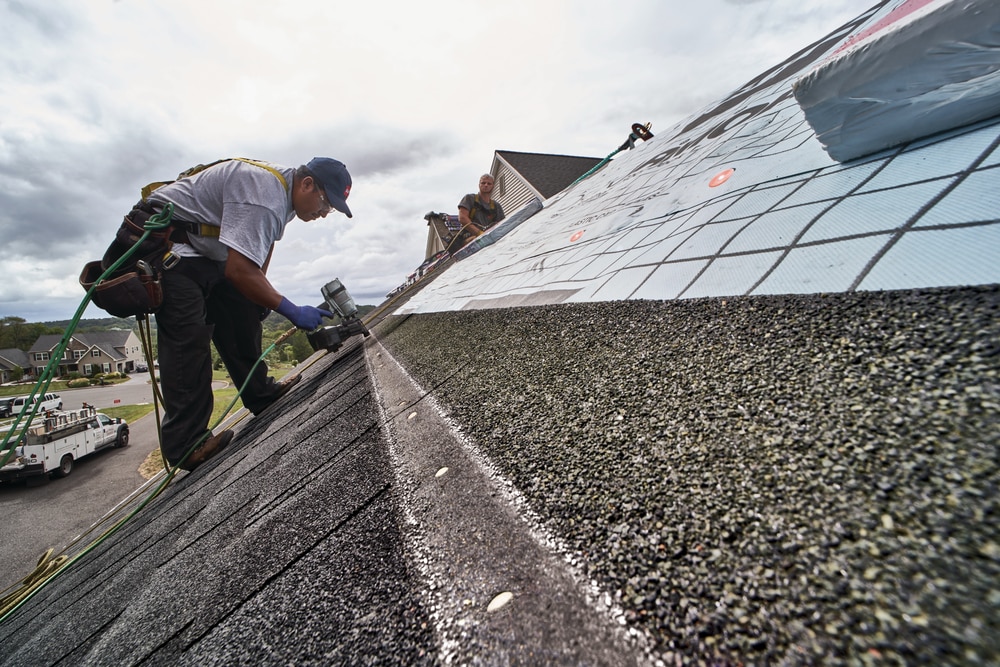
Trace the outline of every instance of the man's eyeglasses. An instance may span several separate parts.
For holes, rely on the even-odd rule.
[[[314,180],[314,186],[318,192],[319,196],[320,202],[323,207],[320,214],[326,214],[330,212],[333,207],[328,201],[322,188],[317,181]]]

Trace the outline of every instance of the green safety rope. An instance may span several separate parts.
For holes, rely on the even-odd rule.
[[[610,161],[613,156],[627,149],[630,150],[635,147],[635,141],[639,139],[646,141],[652,138],[653,134],[650,131],[652,123],[647,123],[644,125],[635,122],[632,126],[632,130],[625,142],[618,148],[585,173],[575,180],[571,185],[575,185],[588,177],[598,170]]]
[[[94,283],[88,291],[67,328],[60,342],[55,349],[48,364],[36,383],[29,396],[33,399],[36,395],[44,395],[49,387],[61,360],[76,328],[98,285],[126,262],[151,233],[166,228],[170,224],[173,211],[173,204],[168,203],[161,212],[150,217],[146,223],[144,233],[137,242],[103,273]],[[37,414],[41,402],[28,400],[24,405],[0,445],[0,451],[6,450],[0,463],[0,468],[13,457],[15,447],[8,448],[9,441],[13,437],[30,407],[30,413],[25,424],[30,424]]]
[[[115,533],[157,497],[171,482],[182,464],[200,446],[228,415],[242,395],[258,365],[281,343],[297,331],[293,326],[265,350],[251,368],[246,380],[219,419],[190,448],[178,464],[172,467],[164,460],[165,477],[148,496],[131,511],[73,557],[61,554],[53,558],[54,549],[50,549],[40,558],[34,570],[19,582],[0,592],[0,623],[4,622],[27,601],[67,569]],[[169,202],[162,211],[149,218],[144,227],[145,231],[138,241],[97,279],[88,291],[45,370],[29,396],[44,395],[49,386],[64,352],[97,286],[121,266],[152,233],[170,225],[174,205]],[[140,330],[140,337],[147,359],[152,346],[148,314],[141,319],[137,318]],[[162,443],[161,425],[157,400],[162,402],[152,363],[149,367],[154,394],[154,410],[156,414],[158,442]],[[0,447],[5,449],[28,407],[29,400],[22,409]],[[34,402],[27,424],[35,417],[40,402]],[[0,462],[4,466],[15,451],[12,446]]]
[[[613,156],[622,151],[622,148],[618,148],[607,156],[593,167],[574,181],[571,186],[576,184],[590,176],[610,161]]]

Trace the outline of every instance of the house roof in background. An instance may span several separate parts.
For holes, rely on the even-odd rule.
[[[131,336],[137,339],[132,331],[114,330],[108,331],[81,333],[74,333],[72,337],[76,342],[88,348],[97,347],[113,358],[124,358],[123,353],[118,349],[126,346]],[[62,335],[54,334],[47,334],[39,337],[29,350],[30,353],[50,351],[56,347],[62,339]]]
[[[546,199],[563,190],[604,159],[599,158],[498,150],[495,153],[506,162]]]
[[[25,369],[31,368],[31,364],[27,353],[17,348],[6,349],[0,350],[0,366],[10,370],[15,366]]]

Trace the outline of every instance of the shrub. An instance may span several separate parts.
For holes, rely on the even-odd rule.
[[[91,382],[89,378],[79,378],[71,380],[67,383],[67,388],[76,388],[89,386]]]

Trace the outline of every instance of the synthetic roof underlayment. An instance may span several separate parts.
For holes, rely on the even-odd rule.
[[[407,306],[407,313],[491,306],[615,300],[878,290],[997,282],[1000,277],[1000,192],[998,188],[1000,84],[1000,4],[913,0],[882,3],[821,41],[806,48],[687,121],[621,154],[601,171],[545,202],[544,210],[506,236],[490,253],[463,262]],[[805,95],[807,107],[835,155],[846,153],[855,159],[839,163],[825,149],[795,97]]]
[[[302,382],[267,413],[241,423],[228,451],[170,486],[161,497],[0,624],[2,664],[996,664],[1000,659],[1000,530],[998,526],[1000,371],[997,119],[979,119],[842,163],[834,160],[811,126],[830,128],[830,115],[799,107],[793,85],[822,86],[812,75],[833,59],[887,47],[881,37],[916,23],[948,42],[947,2],[885,2],[683,124],[617,156],[610,165],[555,197],[503,236],[406,291],[371,320],[372,335],[304,364]],[[931,43],[928,52],[966,52]],[[874,131],[871,145],[896,138]]]

